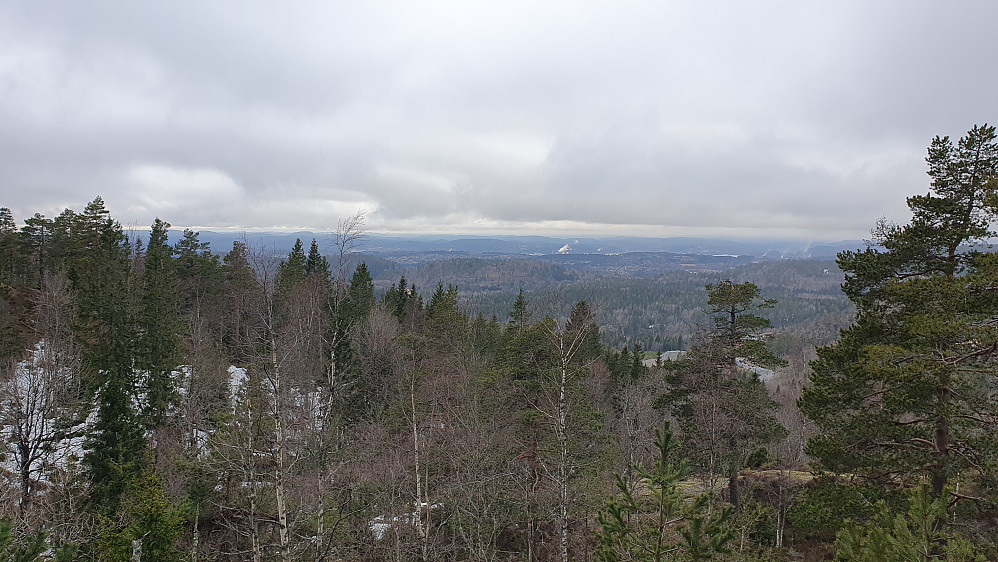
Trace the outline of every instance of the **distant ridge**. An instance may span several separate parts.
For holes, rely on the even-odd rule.
[[[463,235],[388,235],[375,233],[367,235],[359,249],[366,254],[376,255],[405,253],[442,252],[471,255],[555,255],[567,245],[567,255],[594,254],[617,254],[635,252],[664,252],[738,258],[750,257],[759,260],[802,259],[834,259],[839,251],[860,249],[866,246],[862,240],[849,240],[830,242],[814,242],[798,240],[736,240],[676,237],[664,238],[624,237],[590,238],[501,235],[485,236]],[[202,242],[209,242],[214,253],[224,253],[231,249],[233,241],[245,239],[249,244],[273,249],[281,253],[289,252],[298,237],[307,245],[314,237],[325,254],[332,251],[329,233],[297,232],[222,232],[201,230],[199,238]],[[174,228],[171,232],[171,241],[179,240],[182,232]],[[144,239],[148,235],[148,231],[136,230],[134,234]]]

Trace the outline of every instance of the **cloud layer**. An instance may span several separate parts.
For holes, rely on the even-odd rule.
[[[753,236],[829,239],[862,237],[880,215],[905,220],[904,197],[927,190],[923,151],[934,134],[959,136],[974,124],[994,119],[995,72],[991,72],[998,36],[981,26],[998,14],[990,3],[876,2],[415,2],[311,3],[181,2],[155,3],[97,2],[60,4],[24,2],[0,4],[0,206],[10,206],[18,217],[77,208],[100,193],[121,222],[140,226],[159,216],[177,225],[210,228],[329,230],[341,217],[366,209],[370,229],[401,231]]]

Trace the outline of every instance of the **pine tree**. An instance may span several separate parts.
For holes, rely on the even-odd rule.
[[[707,285],[708,299],[707,313],[713,318],[714,328],[708,337],[720,353],[716,358],[727,369],[729,377],[734,377],[737,369],[736,358],[744,358],[754,365],[765,367],[773,367],[785,365],[784,361],[774,355],[766,346],[767,336],[763,331],[772,328],[769,320],[754,314],[755,311],[771,308],[776,304],[776,299],[761,299],[759,287],[751,283],[734,284],[728,279],[718,283]]]
[[[26,262],[24,272],[30,280],[28,284],[38,287],[42,287],[45,274],[51,267],[49,254],[53,236],[54,223],[37,212],[34,216],[25,220],[25,225],[21,230],[21,236],[26,256]]]
[[[745,465],[747,455],[757,447],[783,438],[787,432],[775,417],[777,405],[769,396],[765,387],[754,373],[742,374],[737,367],[737,358],[744,358],[754,364],[769,367],[786,364],[766,348],[767,335],[762,331],[770,327],[769,321],[754,314],[757,310],[772,307],[776,301],[760,299],[760,290],[752,283],[735,284],[726,280],[719,283],[707,285],[708,297],[708,312],[713,318],[713,326],[680,360],[669,362],[667,379],[672,390],[657,399],[658,405],[668,407],[679,422],[685,441],[691,448],[690,455],[700,462],[707,476],[724,475],[729,479],[729,500],[737,507],[739,500],[738,473]]]
[[[907,198],[913,215],[910,223],[902,226],[881,221],[874,229],[874,241],[865,251],[840,252],[838,262],[847,277],[843,289],[857,307],[856,323],[842,332],[838,343],[820,350],[813,366],[812,387],[805,391],[798,405],[816,423],[821,433],[809,441],[807,452],[829,470],[853,472],[882,483],[930,477],[933,497],[942,497],[953,478],[963,475],[977,479],[983,495],[995,494],[998,460],[998,444],[994,430],[996,402],[992,381],[997,373],[993,362],[998,342],[993,326],[998,309],[995,287],[998,280],[998,255],[974,249],[993,235],[989,223],[998,213],[998,147],[994,126],[973,127],[955,146],[947,137],[936,137],[927,150],[931,192]]]
[[[200,241],[198,232],[185,228],[183,236],[174,246],[176,273],[180,295],[182,313],[187,314],[197,311],[217,309],[221,298],[222,284],[221,262],[218,255],[212,253],[209,243]]]
[[[710,496],[702,495],[691,501],[685,501],[677,485],[690,474],[688,463],[672,461],[680,449],[667,423],[664,431],[655,430],[655,444],[659,457],[651,470],[638,466],[635,471],[638,480],[644,489],[639,492],[618,473],[615,478],[620,497],[610,501],[597,517],[602,530],[597,534],[598,544],[595,554],[597,560],[611,562],[630,560],[668,561],[675,560],[710,560],[716,555],[729,552],[728,545],[734,534],[728,523],[733,511],[730,507],[709,514],[707,508]]]
[[[908,513],[901,513],[891,509],[882,501],[876,505],[877,511],[873,519],[863,524],[849,520],[838,534],[836,542],[837,559],[859,562],[906,562],[920,560],[945,560],[949,562],[983,562],[985,558],[972,543],[959,534],[947,529],[947,508],[945,498],[933,496],[927,483],[922,483],[910,493]]]
[[[254,355],[253,344],[258,338],[256,333],[260,330],[260,316],[256,313],[259,302],[262,298],[256,276],[249,263],[248,248],[244,242],[234,241],[231,250],[224,256],[222,270],[225,317],[223,321],[223,342],[232,360],[244,363]]]
[[[72,266],[71,261],[82,257],[86,244],[81,233],[82,225],[79,214],[70,209],[66,209],[48,223],[51,231],[51,237],[47,242],[44,250],[41,254],[44,258],[42,262],[42,271],[68,271]],[[29,220],[25,220],[26,226]]]

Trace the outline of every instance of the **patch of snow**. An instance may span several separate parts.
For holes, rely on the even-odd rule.
[[[230,395],[231,399],[234,403],[239,391],[248,379],[246,369],[234,366],[228,367]]]
[[[96,420],[96,411],[92,409],[86,421],[67,427],[74,417],[71,409],[71,390],[76,374],[71,367],[72,359],[47,348],[44,339],[36,345],[29,358],[16,365],[10,378],[3,382],[4,401],[0,406],[0,433],[5,439],[0,449],[0,472],[16,475],[22,462],[28,466],[30,480],[41,483],[48,483],[53,470],[65,469],[83,457],[85,433]],[[28,446],[27,460],[21,458],[24,453],[17,443]],[[69,390],[68,396],[61,395]]]
[[[383,515],[379,515],[370,521],[368,526],[375,538],[380,541],[388,530],[400,523],[410,526],[415,525],[418,521],[418,514],[427,509],[433,510],[442,507],[442,503],[429,504],[426,502],[413,502],[414,511],[409,514],[387,518]]]
[[[753,365],[749,363],[742,356],[735,359],[737,367],[748,370],[759,376],[760,380],[764,382],[777,374],[774,371]]]

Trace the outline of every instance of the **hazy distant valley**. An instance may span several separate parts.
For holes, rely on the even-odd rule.
[[[777,342],[785,353],[831,342],[852,319],[853,308],[840,289],[842,277],[834,262],[836,252],[863,247],[861,240],[817,244],[804,241],[739,241],[698,238],[557,238],[537,236],[392,236],[368,233],[350,257],[345,270],[352,272],[360,261],[366,262],[379,296],[404,277],[428,298],[438,284],[456,286],[463,310],[505,322],[520,288],[532,302],[556,299],[571,303],[583,298],[596,304],[604,339],[613,346],[640,344],[644,350],[662,351],[684,347],[693,333],[708,320],[701,310],[705,304],[704,285],[729,278],[737,282],[751,281],[761,288],[765,297],[778,299],[779,303],[768,315],[782,333]],[[314,238],[322,249],[329,245],[327,233],[226,233],[202,231],[199,239],[211,243],[212,250],[223,253],[238,239],[283,256],[299,238],[306,246]]]

